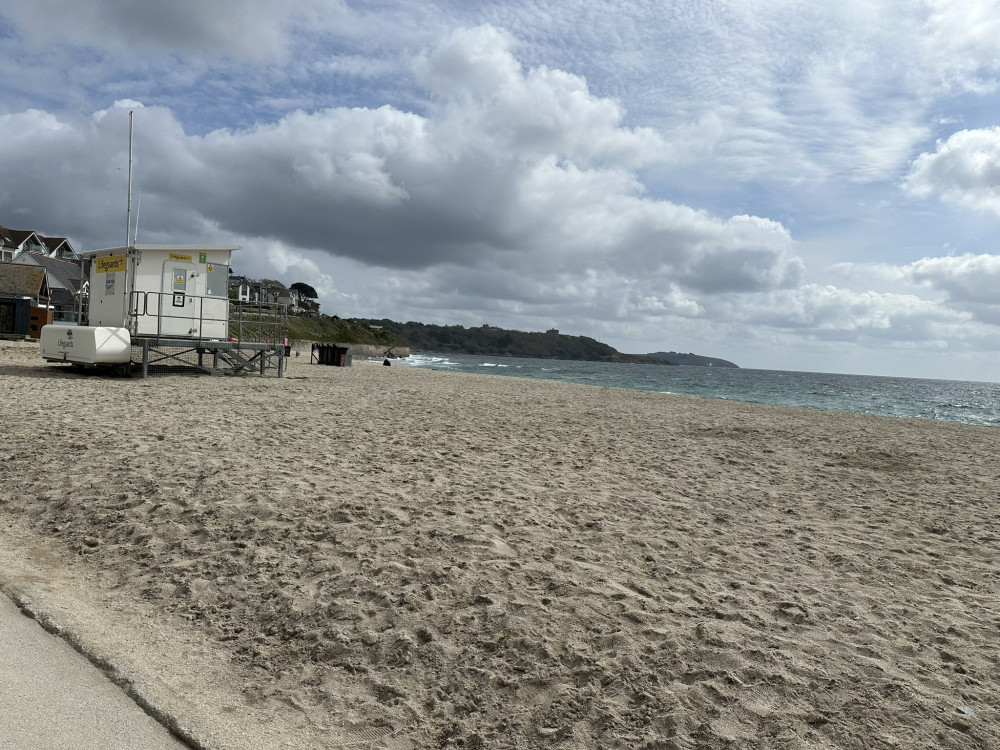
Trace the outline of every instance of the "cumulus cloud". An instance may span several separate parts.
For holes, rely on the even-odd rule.
[[[595,272],[606,276],[635,277],[706,293],[763,290],[797,285],[803,271],[786,228],[774,221],[746,215],[723,219],[698,210],[645,196],[633,166],[659,158],[664,144],[652,131],[624,127],[618,106],[589,92],[581,78],[549,70],[526,70],[514,59],[506,36],[489,27],[457,33],[420,59],[420,77],[439,100],[426,117],[388,107],[294,112],[276,122],[241,131],[216,131],[201,137],[188,136],[169,110],[147,106],[139,116],[138,181],[146,192],[146,228],[214,225],[235,235],[265,237],[296,247],[385,267],[422,269],[445,264],[474,267],[487,265],[509,271],[529,268],[563,278]],[[92,153],[79,169],[94,169],[93,152],[109,149],[109,115],[105,112],[84,129],[50,118],[53,125],[68,130],[66,149],[82,148]],[[82,140],[101,140],[100,149],[92,149]]]
[[[976,319],[989,324],[1000,325],[1000,296],[997,291],[1000,287],[1000,255],[979,255],[966,254],[959,256],[921,259],[905,268],[912,280],[925,285],[944,294],[947,304],[954,309],[967,312]]]
[[[580,166],[638,167],[660,159],[668,147],[651,128],[623,128],[624,111],[616,101],[592,95],[583,77],[541,66],[525,71],[512,52],[513,39],[506,33],[489,25],[454,31],[450,37],[415,62],[417,81],[430,91],[441,106],[438,126],[465,146],[471,132],[494,149],[528,158],[544,158],[551,154],[567,154]]]
[[[75,231],[85,241],[94,239],[88,228],[113,220],[114,208],[122,207],[121,234],[124,238],[124,212],[127,183],[127,118],[114,123],[114,118],[92,118],[62,119],[51,113],[30,109],[23,112],[0,116],[0,141],[7,146],[0,151],[0,201],[7,213],[23,219],[31,229],[40,218],[49,234],[62,235]],[[112,200],[108,189],[112,186],[120,189],[117,200]],[[14,219],[7,217],[6,225],[14,224]]]
[[[964,320],[973,320],[993,325],[1000,323],[1000,296],[996,293],[1000,286],[1000,255],[967,253],[940,257],[927,257],[908,264],[896,265],[883,263],[871,264],[836,264],[830,271],[849,284],[882,284],[910,290],[885,299],[924,299],[926,304]]]
[[[928,71],[936,71],[943,85],[956,92],[990,93],[997,89],[997,73],[1000,69],[1000,14],[996,0],[964,0],[960,3],[943,0],[925,0],[926,13],[923,32],[915,37],[920,53],[919,57]]]
[[[903,188],[917,198],[940,197],[943,201],[962,207],[1000,215],[1000,126],[982,129],[960,131],[938,143],[935,152],[922,154],[914,161]]]
[[[981,254],[977,255],[965,254],[960,256],[933,258],[924,258],[908,266],[908,272],[915,281],[926,283],[947,293],[948,298],[956,302],[966,302],[983,303],[1000,305],[1000,255]]]
[[[717,313],[738,314],[745,325],[755,324],[799,332],[811,338],[834,341],[897,341],[930,342],[949,339],[955,328],[968,322],[969,316],[939,303],[912,295],[868,291],[858,292],[827,285],[807,284],[797,289],[774,292],[747,300],[728,300],[718,308]]]

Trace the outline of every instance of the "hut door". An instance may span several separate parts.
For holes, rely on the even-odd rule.
[[[199,300],[195,292],[196,266],[192,263],[169,260],[164,263],[162,290],[159,309],[160,317],[160,331],[163,336],[199,336]]]

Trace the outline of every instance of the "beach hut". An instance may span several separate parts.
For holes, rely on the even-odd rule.
[[[152,364],[183,364],[214,374],[254,371],[264,374],[273,367],[283,376],[284,307],[278,305],[236,304],[235,316],[228,295],[228,277],[233,252],[240,246],[170,245],[140,244],[85,252],[90,261],[89,296],[86,327],[46,326],[42,332],[42,357],[48,361],[92,365],[121,365],[123,371],[140,364],[144,377]]]

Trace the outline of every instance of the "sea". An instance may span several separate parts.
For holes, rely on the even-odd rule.
[[[416,353],[405,359],[395,360],[393,364],[439,370],[561,381],[579,384],[828,410],[838,410],[893,417],[945,420],[975,425],[1000,426],[1000,383],[713,367],[673,366],[449,354]]]

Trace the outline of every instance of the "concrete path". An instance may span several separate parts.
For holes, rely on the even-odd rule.
[[[5,596],[0,593],[0,750],[75,750],[79,748],[100,748],[104,750],[189,750],[163,727],[145,713],[99,670],[62,640],[48,633],[35,621],[27,617]]]

